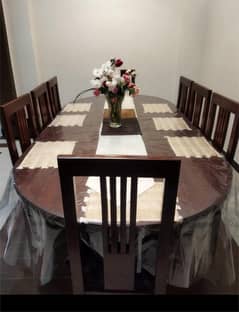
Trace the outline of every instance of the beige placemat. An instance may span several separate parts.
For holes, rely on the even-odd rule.
[[[68,104],[64,107],[63,112],[89,112],[89,111],[91,107],[92,103],[70,103]]]
[[[57,155],[64,154],[72,154],[73,151],[76,143],[76,141],[57,141],[53,142],[49,141],[51,142],[36,142],[32,149],[29,152],[21,163],[17,168],[18,169],[22,169],[27,168],[31,169],[42,168],[47,168],[52,167],[57,168]]]
[[[218,157],[222,157],[207,141],[204,137],[172,137],[166,136],[167,139],[176,156],[181,157],[195,157],[200,158],[205,157],[207,158],[215,156]]]
[[[173,112],[168,105],[169,104],[163,103],[155,103],[149,104],[145,103],[144,105],[143,103],[144,113],[171,113]]]
[[[176,131],[181,130],[191,130],[190,128],[183,119],[184,118],[166,117],[154,117],[153,119],[156,130],[172,130]]]
[[[82,127],[86,116],[85,114],[78,114],[76,115],[72,114],[70,115],[57,115],[55,119],[49,124],[49,127],[54,127],[61,126],[65,127],[70,126],[75,126]]]
[[[137,209],[137,222],[160,222],[161,220],[162,207],[164,187],[164,182],[155,182],[154,185],[139,195],[138,194]],[[94,191],[90,191],[89,196],[85,197],[84,201],[85,205],[82,207],[83,217],[80,218],[80,221],[85,222],[89,222],[98,224],[102,222],[101,211],[101,200],[100,193]],[[176,207],[174,220],[179,223],[182,219],[182,216],[180,214],[181,207],[177,204]],[[129,223],[129,202],[127,202],[126,215],[126,222]],[[119,223],[120,210],[117,206],[117,219]],[[110,204],[108,204],[109,215],[110,213]]]

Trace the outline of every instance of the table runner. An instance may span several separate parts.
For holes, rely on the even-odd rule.
[[[150,178],[138,178],[138,189],[137,222],[149,221],[160,222],[161,218],[162,206],[163,189],[164,182],[154,182],[154,179]],[[102,135],[102,131],[100,130],[101,136],[100,134],[96,154],[97,155],[136,155],[147,156],[147,153],[144,142],[141,135],[116,135],[112,134],[108,136],[106,135]],[[84,204],[82,207],[83,215],[80,219],[85,222],[100,224],[102,219],[101,215],[99,178],[93,177],[89,177],[86,184],[90,189],[84,199]],[[131,102],[126,96],[126,101],[123,102],[124,109],[136,109],[133,105],[133,98]],[[175,213],[175,221],[177,222],[182,220],[182,218],[178,212],[181,208],[177,205]],[[127,195],[127,210],[129,214],[129,189]],[[117,214],[119,217],[119,198],[117,198]],[[149,200],[151,203],[150,210],[148,204]],[[117,195],[119,197],[119,185]],[[109,193],[107,198],[110,199]],[[127,218],[127,222],[129,222],[129,218]]]

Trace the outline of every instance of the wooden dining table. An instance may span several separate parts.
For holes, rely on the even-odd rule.
[[[181,168],[178,192],[178,203],[180,207],[180,215],[182,219],[196,218],[203,214],[208,213],[224,200],[230,188],[232,176],[231,168],[227,161],[212,148],[197,128],[192,127],[185,117],[176,111],[176,107],[170,102],[158,97],[140,95],[133,98],[135,116],[131,116],[132,109],[123,109],[122,128],[117,130],[113,129],[114,133],[125,137],[134,133],[124,132],[125,122],[137,116],[141,137],[145,145],[148,157],[179,157],[181,161]],[[79,103],[71,104],[67,109],[66,105],[57,117],[64,118],[72,118],[78,116],[85,118],[80,126],[76,124],[56,123],[45,128],[30,148],[23,154],[14,167],[14,177],[16,190],[22,199],[43,212],[63,219],[63,209],[57,165],[43,164],[24,165],[27,156],[36,148],[36,144],[43,143],[43,155],[50,153],[49,144],[56,142],[64,143],[73,142],[72,152],[59,150],[59,154],[71,154],[81,156],[92,156],[96,155],[98,142],[102,136],[100,129],[105,116],[107,122],[107,110],[104,96],[90,97],[81,99]],[[77,180],[78,194],[85,194],[87,189],[85,177]],[[197,141],[198,138],[203,139],[203,145],[210,149],[204,152]],[[81,203],[77,209],[78,218],[82,216]],[[82,103],[82,109],[77,110],[76,106],[80,107]],[[174,148],[173,142],[177,143],[177,148]],[[38,155],[41,159],[42,148]],[[186,138],[190,141],[180,141]],[[175,119],[178,124],[174,125]],[[87,107],[85,112],[83,106]]]
[[[133,98],[126,95],[122,108],[122,127],[115,129],[109,128],[108,111],[104,96],[82,98],[76,103],[68,103],[48,126],[44,129],[33,143],[15,164],[9,183],[9,190],[6,202],[11,211],[7,224],[8,242],[3,250],[6,263],[16,263],[20,261],[36,272],[35,264],[41,263],[40,276],[41,284],[47,284],[53,277],[56,258],[56,249],[63,245],[66,251],[64,225],[64,218],[59,177],[57,165],[57,156],[66,154],[82,156],[109,155],[124,155],[181,159],[181,164],[175,216],[169,279],[169,284],[180,287],[189,287],[194,280],[200,278],[210,278],[211,265],[215,255],[221,211],[230,191],[233,176],[231,167],[224,157],[215,150],[198,129],[192,126],[183,115],[177,112],[174,104],[164,99],[153,96],[139,95]],[[143,268],[153,274],[153,261],[157,245],[150,233],[157,233],[160,226],[160,219],[154,217],[160,215],[160,208],[155,203],[155,197],[160,189],[158,181],[151,181],[147,187],[144,186],[138,197],[144,202],[142,213],[137,220],[138,229],[137,244],[137,273]],[[84,222],[85,242],[99,254],[103,256],[100,243],[101,231],[100,207],[99,193],[89,185],[88,177],[76,177],[75,181],[77,217],[80,227]],[[229,281],[235,279],[231,257],[227,256],[225,263],[226,276]],[[19,243],[24,245],[19,250]],[[96,213],[92,218],[91,211]],[[228,256],[231,251],[225,250]]]

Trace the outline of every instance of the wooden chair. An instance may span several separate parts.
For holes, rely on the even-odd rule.
[[[33,104],[36,122],[37,130],[40,132],[52,121],[53,117],[49,97],[47,86],[47,83],[43,83],[31,91],[32,100]]]
[[[38,133],[36,129],[33,111],[31,98],[29,94],[25,94],[1,106],[1,111],[3,119],[3,124],[4,130],[6,137],[10,155],[13,165],[18,160],[19,156],[15,139],[19,139],[21,149],[22,153],[31,145],[31,133],[35,138]]]
[[[51,108],[53,116],[54,118],[61,109],[61,106],[59,92],[58,86],[57,77],[54,77],[47,81],[47,86]]]
[[[224,153],[227,160],[239,171],[239,166],[234,160],[234,158],[239,138],[239,103],[234,101],[219,94],[213,92],[211,103],[211,107],[207,124],[206,131],[206,136],[212,143],[215,148],[220,152]],[[230,116],[234,116],[234,122],[230,121]],[[228,145],[225,149],[226,138],[228,138]],[[231,130],[229,126],[231,122],[232,124]]]
[[[191,89],[193,81],[185,77],[181,76],[179,82],[179,86],[177,103],[176,108],[177,106],[178,111],[184,114],[186,113],[189,100],[190,99]]]
[[[177,192],[180,167],[180,160],[166,160],[154,158],[138,157],[110,157],[104,155],[96,157],[58,156],[58,164],[65,219],[66,233],[71,270],[73,292],[81,294],[86,292],[84,284],[80,246],[78,234],[78,227],[75,209],[75,201],[73,177],[78,176],[98,176],[100,181],[101,193],[102,227],[104,261],[104,290],[109,291],[134,291],[136,252],[135,248],[136,242],[136,235],[137,189],[138,177],[142,177],[165,178],[165,187],[159,239],[158,240],[158,253],[157,257],[154,293],[159,294],[165,293],[166,289],[169,267],[169,256],[172,236]],[[130,206],[130,224],[126,224],[126,189],[127,177],[131,177]],[[120,220],[117,226],[116,193],[116,177],[120,177],[120,216]],[[110,207],[108,211],[107,186],[106,177],[110,177]]]
[[[193,81],[191,89],[189,102],[185,114],[187,118],[191,121],[194,126],[198,127],[201,131],[201,132],[205,134],[206,129],[206,125],[209,112],[211,96],[213,91],[205,87],[194,82]]]
[[[122,69],[120,70],[121,76],[127,72],[128,71],[131,73],[136,71],[134,70],[136,69]],[[135,85],[136,75],[137,74],[133,75],[132,76],[132,83],[134,83]]]

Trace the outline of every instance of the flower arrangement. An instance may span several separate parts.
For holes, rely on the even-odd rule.
[[[94,95],[97,96],[101,94],[104,94],[111,97],[120,96],[124,95],[127,90],[129,91],[129,95],[136,96],[139,92],[139,88],[133,82],[136,75],[135,70],[127,70],[122,76],[119,68],[123,63],[122,59],[113,58],[102,65],[99,69],[94,69],[93,72],[94,79],[91,80],[91,83],[94,88]]]

